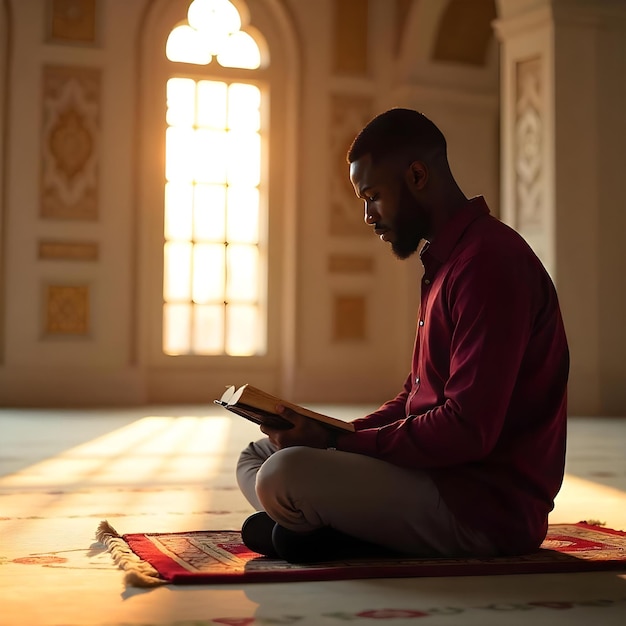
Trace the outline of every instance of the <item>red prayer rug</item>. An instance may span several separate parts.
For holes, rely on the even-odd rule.
[[[424,577],[577,572],[595,570],[626,569],[626,533],[586,523],[550,525],[547,536],[538,552],[523,556],[488,558],[365,558],[301,565],[260,556],[243,545],[239,531],[202,531],[167,533],[148,533],[119,535],[106,521],[101,523],[96,536],[101,543],[105,544],[120,567],[126,570],[127,585],[147,587],[165,584],[202,584],[311,581],[372,578]]]

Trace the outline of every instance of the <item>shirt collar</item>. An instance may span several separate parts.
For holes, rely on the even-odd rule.
[[[489,214],[489,210],[483,196],[478,196],[469,200],[466,206],[450,219],[431,242],[426,242],[421,251],[420,256],[426,270],[434,270],[448,260],[454,248],[469,225],[481,216]]]

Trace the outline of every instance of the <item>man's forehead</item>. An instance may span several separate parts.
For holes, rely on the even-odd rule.
[[[350,164],[350,177],[353,183],[361,182],[364,183],[370,178],[373,172],[373,168],[370,154],[366,154]]]

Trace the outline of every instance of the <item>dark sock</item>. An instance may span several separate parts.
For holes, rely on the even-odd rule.
[[[287,561],[293,563],[309,563],[363,557],[370,557],[393,556],[395,553],[388,549],[371,543],[360,540],[329,527],[324,527],[308,533],[296,533],[276,524],[272,532],[272,542],[277,555]]]
[[[278,556],[274,548],[272,541],[272,533],[275,523],[266,512],[260,511],[247,518],[244,522],[241,530],[242,542],[251,550],[259,554],[273,558]]]

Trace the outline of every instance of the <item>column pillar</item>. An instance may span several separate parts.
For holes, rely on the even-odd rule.
[[[626,156],[626,3],[619,0],[498,0],[499,16],[494,25],[501,44],[501,217],[520,232],[537,252],[555,281],[562,306],[572,357],[569,393],[570,415],[626,415],[626,206],[623,181]]]

